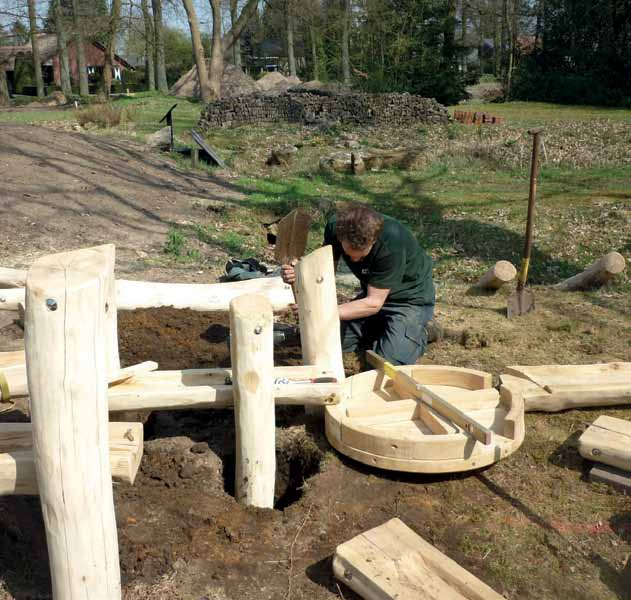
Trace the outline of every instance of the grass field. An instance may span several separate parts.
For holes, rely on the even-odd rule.
[[[529,126],[544,126],[545,152],[539,185],[534,250],[531,273],[534,283],[552,283],[575,272],[608,250],[631,251],[631,110],[516,102],[504,104],[467,104],[467,110],[480,110],[505,117],[505,126],[481,128],[454,123],[444,126],[419,125],[398,129],[360,128],[356,130],[363,148],[409,146],[419,153],[413,169],[404,171],[392,170],[368,173],[359,177],[321,172],[318,165],[320,156],[339,150],[334,143],[345,128],[337,127],[324,131],[286,124],[209,131],[206,137],[225,159],[235,177],[234,184],[248,197],[240,209],[224,212],[219,220],[179,229],[183,239],[177,254],[189,261],[204,260],[203,244],[222,245],[229,254],[248,253],[262,257],[265,250],[264,237],[250,235],[254,227],[299,205],[312,208],[316,217],[311,245],[318,245],[327,211],[339,201],[360,200],[408,223],[435,260],[438,279],[470,282],[488,265],[501,258],[519,262],[525,226],[530,150]],[[174,114],[175,132],[181,143],[189,142],[187,131],[197,125],[201,103],[149,93],[117,98],[113,106],[126,111],[128,123],[120,128],[98,130],[104,134],[141,137],[160,128],[159,119],[177,102]],[[0,122],[56,124],[76,120],[75,110],[30,110],[23,106],[18,112],[0,111]],[[267,167],[264,163],[272,147],[281,141],[299,146],[297,157],[290,167]],[[614,289],[630,290],[629,277],[622,277]],[[189,161],[176,156],[179,168],[190,169]],[[187,247],[187,239],[194,239],[199,248]]]

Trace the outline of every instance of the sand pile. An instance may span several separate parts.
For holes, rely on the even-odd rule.
[[[222,98],[228,98],[247,95],[257,92],[256,84],[252,78],[234,65],[229,64],[225,66],[222,82]],[[181,97],[199,97],[199,85],[196,66],[194,66],[175,83],[170,90],[170,94]]]

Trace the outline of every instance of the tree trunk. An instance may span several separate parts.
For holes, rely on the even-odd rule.
[[[249,21],[256,12],[258,7],[259,0],[249,0],[243,8],[236,22],[222,40],[222,52],[225,54],[232,49],[233,46],[239,39]]]
[[[168,94],[168,85],[166,76],[165,55],[163,33],[162,0],[152,0],[152,6],[154,18],[154,36],[156,77],[157,87],[160,92],[164,94]]]
[[[103,69],[102,88],[104,95],[109,98],[111,90],[112,79],[114,64],[116,40],[120,16],[122,0],[113,0],[112,5],[107,36],[104,65]]]
[[[469,49],[467,46],[467,32],[468,10],[468,0],[462,0],[461,5],[461,29],[460,36],[461,58],[461,69],[464,74],[467,68],[467,58],[469,53]]]
[[[199,88],[199,96],[203,102],[209,102],[211,98],[211,93],[208,81],[208,76],[199,26],[197,15],[193,4],[193,0],[183,0],[184,7],[186,11],[188,21],[191,34],[193,53],[197,69]]]
[[[0,106],[7,106],[10,102],[10,98],[9,94],[7,78],[6,73],[6,68],[4,63],[0,63]]]
[[[68,98],[72,93],[72,89],[70,75],[68,49],[68,39],[60,4],[60,0],[53,0],[52,5],[53,15],[57,37],[57,44],[60,67],[60,74],[62,91]]]
[[[213,30],[211,52],[209,86],[215,99],[221,99],[221,82],[223,74],[224,58],[224,49],[222,44],[221,31],[221,4],[220,0],[210,0],[213,19]]]
[[[287,18],[287,43],[288,53],[289,71],[291,77],[296,77],[296,63],[294,51],[294,30],[293,9],[292,0],[287,0],[286,8],[287,12],[286,16]]]
[[[442,53],[445,66],[451,66],[455,52],[455,37],[456,15],[456,0],[448,0],[447,5],[447,13],[443,27],[443,49]]]
[[[317,36],[315,27],[311,25],[310,30],[310,36],[312,57],[313,67],[313,72],[312,76],[315,81],[319,78],[319,70],[320,72],[319,63],[319,58],[317,44]]]
[[[233,51],[233,59],[235,66],[241,68],[242,64],[241,55],[241,43],[239,39],[237,39],[234,44],[232,49]],[[230,0],[230,9],[231,25],[231,29],[234,30],[237,20],[238,16],[238,12],[237,7],[238,0]]]
[[[44,85],[41,67],[39,47],[37,43],[37,30],[35,4],[35,0],[28,0],[28,8],[29,20],[33,67],[37,91],[37,96],[41,99],[45,94]]]
[[[155,52],[154,43],[154,37],[153,24],[148,5],[148,0],[141,0],[141,6],[143,17],[145,32],[145,71],[147,90],[150,91],[155,91],[156,87],[155,82],[155,63],[154,56]]]
[[[78,0],[72,0],[73,23],[75,32],[75,42],[77,58],[77,66],[79,81],[80,96],[87,97],[89,94],[89,86],[83,34],[83,25],[81,17],[79,13],[79,5]]]
[[[493,18],[494,60],[494,74],[498,79],[501,75],[501,45],[502,41],[501,34],[501,17],[499,13],[493,13]]]
[[[344,0],[343,22],[342,43],[342,67],[343,81],[345,85],[351,85],[350,66],[350,48],[349,48],[351,9],[351,0]]]

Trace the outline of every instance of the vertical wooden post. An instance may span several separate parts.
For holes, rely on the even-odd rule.
[[[115,247],[112,243],[92,248],[89,250],[94,250],[102,254],[106,261],[106,297],[105,301],[106,311],[106,355],[108,374],[120,369],[120,364],[117,327],[117,294],[114,267],[115,269]]]
[[[235,298],[230,304],[231,354],[236,432],[236,466],[235,495],[238,501],[248,505],[269,508],[273,508],[276,464],[275,447],[275,405],[273,387],[273,309],[268,299],[260,295],[246,295]]]
[[[191,151],[191,156],[192,166],[196,168],[197,167],[199,166],[199,149],[197,148],[192,148]]]
[[[26,321],[25,342],[33,431],[33,447],[41,505],[46,529],[54,599],[84,598],[121,599],[121,590],[118,546],[109,457],[107,378],[107,315],[105,307],[110,273],[107,258],[98,250],[88,249],[44,257],[35,262],[28,273],[26,287]]]
[[[340,323],[337,299],[332,249],[332,246],[325,246],[300,259],[296,269],[295,293],[298,306],[303,360],[305,364],[318,366],[333,371],[339,382],[345,379],[340,332]]]

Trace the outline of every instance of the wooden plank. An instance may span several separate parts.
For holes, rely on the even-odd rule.
[[[580,437],[578,443],[579,452],[584,458],[629,472],[631,472],[631,422],[601,414]]]
[[[141,374],[154,371],[158,369],[158,363],[151,361],[146,361],[141,363],[120,369],[108,375],[108,383],[110,386],[119,384]]]
[[[503,597],[417,535],[399,519],[395,518],[380,526],[363,533],[339,546],[335,552],[333,566],[335,575],[348,586],[368,600],[499,600]]]
[[[275,249],[274,254],[276,261],[282,264],[288,264],[293,260],[302,257],[305,252],[311,220],[311,216],[305,211],[301,209],[295,209],[278,222],[277,227]]]
[[[220,168],[227,168],[224,162],[214,149],[209,146],[197,132],[192,129],[190,131],[192,139],[197,143]]]
[[[615,384],[631,384],[631,362],[614,362],[612,363],[601,363],[581,365],[552,365],[530,366],[510,366],[503,369],[506,374],[529,379],[545,389],[549,386],[582,385],[592,386]]]
[[[385,374],[397,382],[415,397],[429,405],[436,411],[449,419],[469,433],[477,440],[487,445],[493,444],[493,432],[479,423],[444,399],[432,392],[426,387],[419,384],[408,375],[396,369],[389,363],[375,353],[369,350],[366,354],[367,360],[371,365],[384,370]]]
[[[589,480],[596,483],[604,483],[612,486],[620,491],[624,492],[631,495],[631,473],[623,471],[607,465],[600,464],[592,467],[589,472],[588,475]]]
[[[11,495],[38,495],[38,488],[32,446],[32,427],[30,423],[2,423],[0,427],[0,496]],[[133,484],[139,468],[143,451],[143,425],[139,423],[126,423],[109,423],[109,460],[113,480]]]

